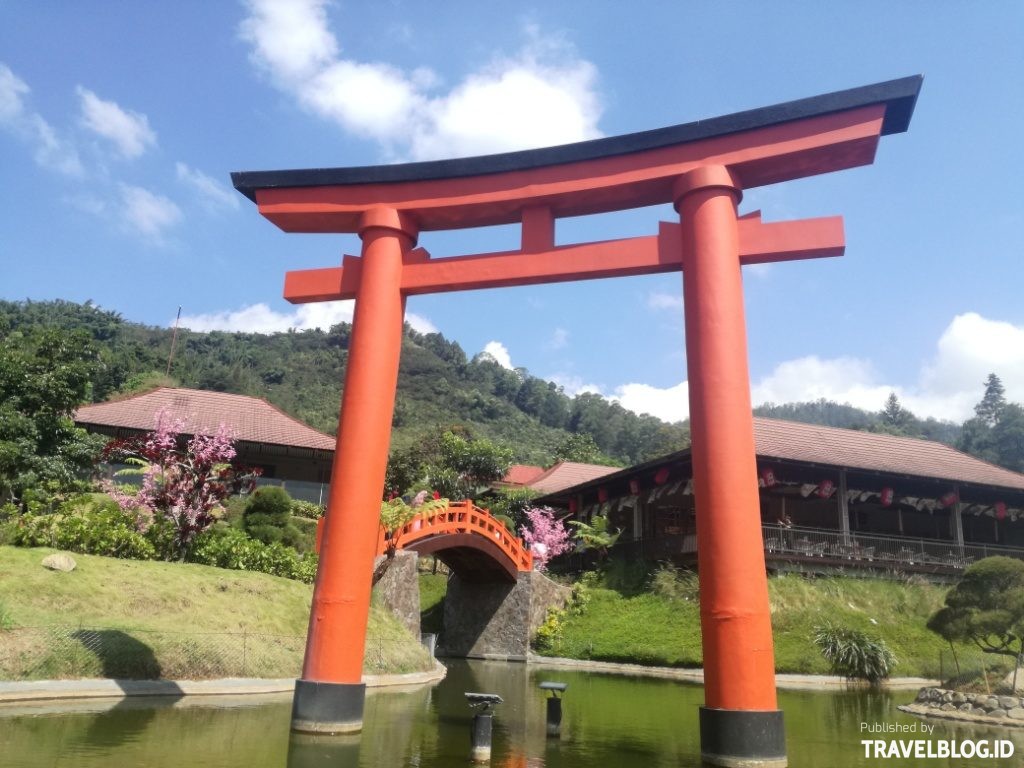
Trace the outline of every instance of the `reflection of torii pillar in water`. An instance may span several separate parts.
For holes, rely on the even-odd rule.
[[[669,128],[551,148],[464,159],[376,167],[235,173],[234,186],[258,205],[260,213],[286,232],[358,233],[363,241],[361,257],[346,256],[341,267],[287,273],[284,296],[295,303],[355,298],[356,304],[320,565],[315,586],[304,667],[294,695],[293,729],[339,733],[361,729],[364,691],[361,680],[372,569],[396,385],[406,295],[677,271],[684,272],[686,337],[698,542],[706,703],[700,713],[702,755],[717,765],[785,765],[783,715],[777,709],[772,638],[760,524],[740,267],[746,264],[842,254],[842,223],[839,217],[767,224],[756,214],[739,218],[735,209],[744,189],[872,163],[880,136],[907,129],[922,79],[913,77]],[[679,211],[679,224],[661,223],[656,236],[555,246],[555,219],[669,202]],[[521,222],[523,243],[518,251],[434,259],[416,244],[420,232]]]

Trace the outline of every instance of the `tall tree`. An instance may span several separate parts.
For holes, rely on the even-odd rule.
[[[1006,406],[1005,389],[996,373],[990,373],[987,378],[983,398],[975,407],[975,415],[989,426],[994,426],[999,420],[1003,410]]]
[[[8,333],[0,339],[0,499],[24,503],[28,491],[61,492],[78,486],[92,467],[106,441],[74,426],[71,416],[76,407],[89,399],[90,381],[98,367],[96,351],[86,332],[68,332],[51,328],[36,327]]]
[[[896,434],[906,434],[909,427],[914,420],[913,414],[901,405],[896,394],[891,391],[880,414],[882,427],[887,431]]]

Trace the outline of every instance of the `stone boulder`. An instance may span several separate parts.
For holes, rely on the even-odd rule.
[[[73,571],[77,565],[76,561],[70,555],[63,553],[57,553],[46,556],[42,561],[42,566],[51,570],[66,572]]]

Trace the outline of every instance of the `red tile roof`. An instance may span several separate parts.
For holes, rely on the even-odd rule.
[[[320,432],[287,415],[262,399],[241,395],[190,389],[164,387],[117,401],[81,406],[74,415],[75,422],[81,425],[91,425],[150,431],[155,428],[155,417],[160,408],[167,408],[171,416],[185,421],[185,433],[213,433],[222,422],[234,430],[237,439],[241,441],[332,451],[335,447],[335,438]]]
[[[550,494],[572,486],[594,480],[600,477],[620,471],[621,468],[573,462],[563,461],[556,464],[528,483],[529,487],[542,493]]]
[[[539,476],[545,472],[544,468],[539,466],[517,464],[513,464],[499,482],[498,485],[519,485],[517,486],[529,485],[530,481]]]
[[[997,466],[960,452],[942,443],[919,439],[762,418],[754,418],[757,456],[813,463],[985,485],[1024,489],[1024,475]]]

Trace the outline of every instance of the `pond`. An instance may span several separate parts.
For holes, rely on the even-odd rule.
[[[467,691],[497,692],[505,701],[496,708],[492,765],[496,768],[650,768],[700,765],[696,715],[704,694],[700,687],[672,681],[543,669],[519,664],[452,661],[445,681],[434,687],[402,692],[373,692],[367,697],[365,728],[360,736],[343,738],[289,737],[290,695],[250,698],[125,699],[119,702],[52,702],[31,706],[0,705],[0,764],[7,768],[73,767],[306,768],[444,767],[469,765],[469,734],[473,715],[462,694]],[[1024,731],[967,727],[943,721],[928,721],[934,732],[922,735],[921,721],[895,709],[912,698],[914,693],[829,692],[781,692],[780,703],[785,712],[790,765],[794,768],[841,768],[877,765],[1006,768],[1020,765],[1024,747]],[[866,755],[861,739],[975,742],[1012,741],[1016,755],[999,759],[909,758],[882,759]],[[544,694],[537,687],[543,679],[567,683],[561,737],[546,737]],[[909,725],[916,729],[910,734],[869,734],[863,728]]]

